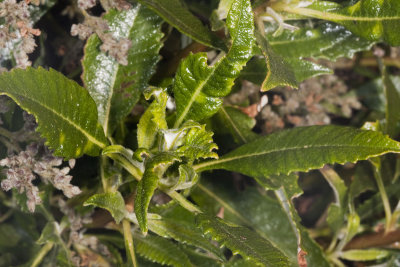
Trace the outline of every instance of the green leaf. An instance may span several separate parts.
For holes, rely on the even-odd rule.
[[[11,225],[7,223],[1,223],[0,226],[0,236],[3,238],[0,238],[0,250],[2,250],[5,248],[10,248],[16,246],[21,239],[22,237],[15,228]]]
[[[43,229],[39,239],[35,242],[40,245],[44,245],[49,242],[53,242],[55,243],[62,244],[62,241],[60,237],[60,226],[57,222],[53,221],[51,221],[47,223]]]
[[[116,191],[118,192],[107,192],[109,193],[96,194],[92,196],[84,202],[84,206],[88,206],[90,205],[108,210],[117,223],[120,223],[123,218],[124,218],[126,214],[125,203],[123,198],[120,192]]]
[[[400,144],[378,132],[361,130],[345,127],[329,125],[330,126],[320,126],[300,127],[283,131],[266,136],[244,145],[233,151],[223,156],[218,160],[205,162],[194,166],[195,170],[200,171],[215,169],[222,169],[239,172],[252,177],[267,177],[272,174],[287,174],[294,171],[306,171],[319,168],[328,163],[340,163],[353,162],[361,160],[391,152],[400,152]]]
[[[172,219],[162,218],[164,219],[149,219],[148,224],[149,229],[156,234],[165,238],[172,238],[180,242],[195,246],[203,249],[212,253],[221,259],[225,258],[224,257],[220,250],[215,246],[209,240],[204,237],[200,230],[193,225]]]
[[[371,41],[384,41],[393,46],[400,45],[400,37],[398,33],[398,30],[400,26],[400,2],[396,0],[383,0],[379,1],[373,0],[363,0],[358,2],[351,6],[343,6],[334,2],[322,1],[315,2],[311,5],[304,7],[294,7],[289,5],[281,9],[284,11],[295,14],[332,21],[342,25],[354,33]]]
[[[386,101],[386,114],[385,132],[392,138],[396,137],[399,133],[399,129],[398,124],[400,120],[400,95],[388,73],[385,68],[383,71],[383,83]]]
[[[93,156],[97,156],[100,152],[108,143],[103,130],[97,119],[97,113],[95,103],[86,90],[73,81],[68,79],[60,73],[52,69],[48,71],[42,68],[27,68],[26,70],[16,69],[10,72],[6,72],[0,75],[0,94],[5,94],[9,96],[19,105],[28,112],[34,115],[38,124],[37,129],[46,140],[46,145],[53,149],[55,155],[67,158],[76,158],[86,154]]]
[[[278,55],[273,51],[268,42],[262,34],[256,31],[256,36],[257,42],[266,60],[267,74],[262,84],[261,91],[267,91],[274,88],[278,86],[289,86],[294,88],[298,88],[298,82],[295,75],[293,70],[287,61],[282,57]]]
[[[202,120],[211,116],[218,111],[222,103],[221,97],[227,95],[230,91],[235,79],[237,78],[242,68],[252,55],[252,48],[254,41],[253,30],[254,32],[254,21],[250,1],[248,0],[235,0],[232,5],[226,22],[232,39],[232,45],[228,53],[212,66],[208,66],[207,61],[207,57],[205,53],[192,54],[183,60],[178,68],[175,78],[175,82],[173,86],[174,95],[176,102],[177,116],[174,128],[178,128],[183,122],[191,119],[197,121]]]
[[[148,159],[145,163],[145,171],[142,178],[139,182],[137,188],[137,193],[134,205],[137,218],[140,228],[142,232],[147,233],[148,229],[147,224],[147,211],[152,197],[156,188],[161,177],[167,169],[172,163],[176,161],[181,161],[176,153],[166,152],[161,152]]]
[[[233,107],[226,106],[221,108],[217,114],[213,117],[214,131],[223,134],[228,134],[232,135],[236,143],[243,144],[253,140],[259,136],[250,130],[256,125],[256,121],[238,109]]]
[[[387,257],[391,255],[390,254],[389,251],[385,250],[377,249],[368,249],[366,250],[352,250],[344,251],[340,253],[340,258],[347,260],[354,261],[366,261],[379,260]]]
[[[331,60],[335,60],[342,57],[352,58],[355,52],[366,50],[370,49],[374,42],[368,41],[363,38],[356,36],[342,26],[328,22],[321,22],[316,27],[312,27],[308,24],[295,31],[284,31],[280,36],[274,36],[272,33],[267,35],[267,37],[272,48],[277,54],[287,58],[302,58],[306,57],[319,58],[323,58]]]
[[[211,158],[217,159],[218,157],[217,153],[213,152],[213,150],[218,148],[216,144],[214,143],[212,137],[214,133],[210,131],[206,131],[205,126],[207,125],[200,125],[197,127],[193,127],[188,130],[184,136],[184,138],[182,141],[182,145],[175,151],[182,153],[184,157],[188,158],[190,162],[193,162],[194,160],[202,158],[202,159]]]
[[[273,267],[280,266],[289,266],[289,259],[280,250],[275,247],[267,240],[261,237],[256,233],[248,228],[229,224],[218,218],[214,218],[206,215],[198,214],[199,225],[203,228],[204,232],[209,234],[217,241],[231,249],[234,254],[240,254],[246,259],[254,261],[255,263]]]
[[[171,0],[167,1],[163,0],[139,0],[139,1],[153,10],[166,21],[173,26],[183,33],[187,35],[198,42],[208,46],[223,50],[226,50],[226,47],[222,40],[220,39],[202,24],[200,20],[196,17],[187,9],[183,6],[181,0]]]
[[[85,49],[85,56],[82,63],[84,69],[82,78],[86,86],[97,105],[99,116],[99,120],[103,127],[106,134],[109,136],[116,127],[129,113],[137,102],[142,91],[148,86],[148,82],[155,70],[155,67],[159,59],[158,53],[162,45],[161,39],[163,35],[160,28],[162,21],[156,14],[144,6],[137,4],[133,8],[123,11],[111,10],[103,17],[108,23],[110,30],[116,39],[127,38],[133,43],[129,50],[127,59],[128,63],[126,66],[120,64],[112,57],[106,54],[100,50],[101,41],[97,35],[92,35],[88,40]]]
[[[145,95],[147,100],[153,95],[155,96],[155,100],[152,103],[146,110],[144,114],[142,115],[137,128],[138,147],[142,148],[151,149],[155,141],[159,130],[168,128],[167,123],[165,119],[165,110],[167,102],[168,96],[166,92],[161,89],[154,88]]]
[[[135,248],[138,254],[147,259],[158,263],[163,265],[167,265],[179,267],[183,267],[192,266],[192,265],[187,255],[176,245],[170,241],[160,237],[149,235],[145,237],[140,234],[134,233],[133,238],[134,238]]]

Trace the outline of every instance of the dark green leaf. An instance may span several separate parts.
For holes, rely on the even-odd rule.
[[[289,266],[289,259],[280,250],[275,247],[267,240],[261,237],[255,232],[245,227],[237,226],[232,224],[228,224],[219,218],[215,218],[200,214],[198,216],[199,224],[203,229],[204,232],[209,234],[217,241],[231,249],[234,254],[239,254],[249,260],[253,261],[257,264],[261,264],[264,266],[278,267],[277,266]]]
[[[97,117],[96,105],[86,90],[73,81],[68,79],[60,73],[52,69],[48,71],[41,68],[36,69],[32,68],[27,68],[26,70],[16,69],[10,72],[6,72],[0,75],[0,94],[6,94],[12,98],[24,109],[35,116],[38,123],[37,130],[47,139],[46,144],[53,149],[55,155],[67,158],[77,158],[84,154],[95,156],[99,155],[101,149],[107,145],[107,141],[102,127],[98,122]]]
[[[147,212],[150,201],[161,177],[168,167],[174,162],[180,160],[177,154],[169,152],[160,152],[145,162],[145,171],[142,178],[138,184],[137,189],[137,193],[134,206],[135,208],[135,212],[140,228],[142,232],[146,233],[148,229],[147,224]]]
[[[183,6],[180,0],[140,0],[138,1],[149,7],[153,10],[166,21],[177,29],[190,37],[198,42],[208,46],[223,50],[227,48],[221,39],[220,39],[202,24],[200,20],[193,15],[190,11]]]
[[[145,237],[140,234],[134,234],[133,236],[136,250],[138,254],[147,259],[161,264],[179,267],[183,267],[192,266],[192,265],[188,257],[180,248],[170,241],[160,237],[149,235]]]
[[[97,105],[100,123],[102,124],[107,135],[110,135],[115,128],[129,113],[138,100],[142,91],[148,86],[148,82],[155,70],[155,66],[159,60],[158,53],[162,45],[161,39],[163,35],[160,28],[162,21],[159,17],[146,7],[138,4],[134,8],[124,11],[110,10],[104,17],[107,22],[114,37],[118,39],[123,38],[127,38],[133,43],[129,50],[127,59],[128,63],[126,66],[120,64],[113,58],[100,51],[101,40],[96,35],[92,35],[89,39],[85,48],[85,56],[82,63],[84,71],[82,77],[86,86]]]
[[[207,61],[207,57],[205,53],[201,53],[190,55],[181,62],[175,77],[175,82],[173,88],[177,111],[177,116],[174,128],[178,128],[183,122],[191,119],[197,121],[199,121],[209,117],[218,111],[222,103],[221,97],[227,95],[230,91],[235,79],[237,78],[242,68],[251,57],[254,40],[253,32],[254,30],[254,20],[249,0],[236,0],[232,5],[226,22],[232,39],[232,45],[228,53],[212,66],[208,66]]]
[[[84,206],[88,206],[90,205],[108,210],[117,223],[120,223],[123,218],[124,218],[126,214],[125,203],[123,198],[120,192],[116,191],[118,192],[113,192],[98,194],[96,194],[92,196],[84,202]]]
[[[385,68],[383,71],[383,83],[386,101],[386,127],[385,131],[390,137],[394,138],[398,135],[399,131],[398,124],[400,120],[400,95],[388,73]]]
[[[353,162],[384,154],[391,152],[400,152],[400,144],[378,132],[361,130],[345,127],[329,125],[330,126],[319,126],[301,127],[283,131],[269,135],[242,146],[235,150],[225,155],[218,160],[205,162],[194,166],[197,171],[201,171],[213,169],[222,169],[239,172],[254,177],[267,177],[272,174],[277,174],[281,173],[286,174],[295,171],[306,171],[319,168],[328,163],[340,163]]]
[[[5,223],[1,223],[0,226],[0,237],[1,235],[0,242],[0,251],[8,247],[12,247],[16,246],[22,237],[12,225]]]

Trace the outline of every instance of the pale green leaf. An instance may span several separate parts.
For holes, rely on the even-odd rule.
[[[322,22],[313,27],[308,24],[295,31],[284,31],[281,35],[277,36],[270,34],[267,35],[270,45],[277,54],[287,58],[302,58],[306,57],[319,58],[325,58],[331,60],[335,60],[342,57],[352,58],[355,52],[370,49],[374,42],[365,39],[361,37],[356,36],[342,26],[328,22]]]
[[[365,250],[352,250],[344,251],[340,253],[340,258],[351,261],[370,261],[383,259],[389,256],[391,256],[390,255],[389,251],[380,249],[367,249]]]
[[[337,3],[325,1],[316,1],[312,4],[305,7],[293,6],[287,5],[286,7],[282,7],[282,11],[286,11],[286,12],[335,22],[344,26],[354,33],[371,41],[384,41],[393,46],[400,45],[400,37],[398,33],[400,26],[400,2],[397,0],[362,0],[351,6],[343,6]]]
[[[47,244],[45,243],[50,242],[61,243],[62,242],[59,235],[60,235],[60,226],[57,222],[51,221],[47,223],[43,229],[41,234],[39,238],[36,242],[37,244],[42,245]]]
[[[254,118],[249,117],[249,116],[238,109],[233,107],[225,106],[227,107],[221,107],[217,114],[213,117],[214,131],[221,134],[228,134],[232,135],[236,143],[240,144],[244,144],[257,138],[259,136],[250,130],[255,126],[256,122]]]
[[[210,252],[222,259],[224,258],[223,255],[219,249],[211,243],[208,239],[204,237],[200,230],[193,225],[172,219],[163,218],[165,219],[149,219],[148,224],[149,229],[156,234],[165,238],[172,238],[182,243],[184,243],[198,247]]]
[[[232,250],[233,254],[239,254],[248,260],[254,261],[258,265],[275,267],[280,266],[289,266],[289,259],[280,250],[275,247],[267,240],[261,237],[255,232],[245,227],[237,226],[230,223],[229,224],[218,218],[215,218],[200,214],[198,216],[199,224],[203,229],[204,232],[210,234],[213,239]]]
[[[180,126],[183,122],[191,119],[197,121],[199,121],[209,117],[218,111],[222,103],[221,97],[227,95],[230,91],[235,79],[237,78],[242,68],[251,57],[254,40],[253,34],[254,28],[254,21],[250,1],[248,0],[237,0],[233,2],[226,21],[232,41],[232,45],[228,53],[212,66],[208,66],[207,61],[207,57],[205,53],[201,53],[190,55],[182,61],[177,71],[173,88],[177,111],[177,116],[174,129]]]
[[[133,236],[135,245],[135,249],[138,254],[143,257],[151,261],[156,262],[163,265],[167,265],[179,267],[183,267],[192,266],[192,265],[188,257],[177,245],[170,241],[166,239],[160,237],[149,235],[145,237],[142,235],[134,232]]]
[[[53,149],[55,155],[67,158],[76,158],[86,154],[93,156],[99,155],[102,148],[106,146],[108,142],[104,134],[103,129],[99,123],[97,117],[97,112],[95,103],[86,90],[73,81],[68,79],[60,73],[52,69],[48,71],[42,68],[28,68],[24,70],[18,69],[0,74],[0,94],[5,94],[9,96],[19,105],[28,112],[34,115],[38,124],[37,130],[46,139],[46,145]]]
[[[201,171],[213,169],[222,169],[239,172],[249,176],[258,177],[267,177],[272,174],[286,174],[295,171],[306,171],[319,168],[328,163],[340,163],[353,162],[361,160],[391,152],[400,152],[400,144],[378,132],[361,130],[345,127],[329,125],[330,126],[320,126],[300,127],[283,131],[266,136],[244,145],[233,151],[223,156],[218,160],[205,162],[194,166],[197,171]]]
[[[198,42],[208,46],[223,50],[227,48],[221,39],[220,39],[206,27],[202,24],[200,20],[196,17],[187,9],[183,6],[181,0],[139,0],[139,1],[153,10],[166,21],[173,26],[183,33],[187,35]]]
[[[148,100],[153,94],[155,98],[151,105],[147,108],[144,114],[142,115],[137,128],[138,147],[142,148],[151,149],[155,141],[159,130],[168,128],[167,123],[165,119],[165,110],[167,102],[168,96],[166,92],[161,89],[153,88],[146,97]]]
[[[126,213],[125,203],[123,198],[120,192],[116,191],[118,192],[113,192],[98,194],[96,194],[92,196],[84,202],[84,206],[89,206],[89,205],[101,208],[108,210],[117,223],[120,223],[123,218],[125,217]]]
[[[103,17],[109,24],[110,31],[116,39],[124,38],[128,38],[132,43],[128,53],[126,66],[119,64],[114,58],[100,51],[101,40],[96,35],[92,35],[87,42],[85,49],[85,55],[82,63],[83,67],[83,73],[82,78],[87,88],[97,105],[99,116],[99,120],[108,136],[115,128],[129,113],[138,100],[142,91],[148,86],[148,82],[155,70],[155,67],[159,59],[158,53],[162,45],[161,39],[163,35],[160,28],[162,21],[156,14],[144,6],[137,4],[132,9],[121,11],[111,10]]]
[[[147,224],[147,212],[150,202],[152,196],[158,185],[159,180],[164,173],[171,164],[176,161],[181,161],[176,153],[166,152],[161,152],[146,160],[145,165],[145,171],[142,178],[138,184],[137,188],[137,192],[134,205],[137,218],[140,228],[142,232],[146,233],[148,229]]]

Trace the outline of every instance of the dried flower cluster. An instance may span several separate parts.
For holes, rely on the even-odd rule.
[[[79,24],[73,24],[71,28],[71,36],[77,36],[83,40],[87,39],[91,34],[96,33],[103,43],[100,47],[101,51],[108,54],[116,60],[119,64],[124,65],[128,65],[128,53],[131,46],[131,41],[126,38],[118,38],[109,31],[109,27],[107,23],[103,18],[91,16],[85,13],[85,19],[83,23]],[[81,3],[79,8],[85,9],[93,6],[97,3],[92,0],[83,0],[77,3]],[[128,9],[130,7],[129,4],[124,5],[124,2],[120,1],[114,3],[119,7],[124,9]]]
[[[334,75],[327,75],[316,78],[309,79],[301,84],[299,90],[293,90],[289,88],[281,88],[274,91],[278,93],[274,95],[272,101],[261,110],[261,118],[264,122],[263,132],[269,133],[285,127],[285,125],[290,124],[297,126],[318,125],[330,124],[330,114],[336,114],[340,116],[348,118],[352,113],[352,109],[361,109],[361,104],[354,94],[348,93],[348,89],[346,85]]]
[[[0,58],[7,57],[12,53],[16,62],[16,68],[25,68],[31,65],[31,63],[28,58],[28,54],[33,52],[36,46],[34,36],[40,35],[40,30],[32,28],[33,24],[30,18],[30,14],[28,8],[28,3],[24,1],[16,2],[16,0],[5,0],[0,3],[0,18],[3,18],[5,22],[3,25],[0,25],[0,49],[4,50],[0,53]]]
[[[82,215],[76,212],[70,207],[67,204],[62,198],[57,199],[57,204],[61,212],[66,215],[70,224],[69,227],[69,239],[66,247],[70,247],[74,244],[78,244],[89,248],[100,253],[100,254],[109,256],[110,252],[106,246],[100,243],[97,237],[84,235],[86,231],[84,225],[92,222],[91,214],[89,213]],[[73,254],[71,259],[75,266],[93,266],[90,262],[90,257],[84,257],[84,255],[77,256],[79,255]]]
[[[6,174],[7,178],[0,183],[3,190],[8,191],[14,187],[19,193],[25,193],[27,197],[27,206],[30,212],[34,212],[36,205],[41,203],[41,199],[39,195],[39,188],[32,183],[38,175],[44,183],[51,183],[56,188],[62,191],[66,196],[70,198],[81,193],[81,190],[76,186],[71,185],[70,183],[72,176],[68,175],[71,166],[73,168],[73,162],[70,162],[70,167],[58,168],[62,163],[62,159],[55,157],[45,147],[43,153],[39,153],[39,146],[36,144],[31,144],[25,150],[16,155],[0,160],[0,166],[7,167]]]

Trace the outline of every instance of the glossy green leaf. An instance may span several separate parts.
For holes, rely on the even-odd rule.
[[[266,39],[262,34],[257,31],[256,36],[257,42],[266,60],[267,75],[265,77],[264,81],[263,81],[261,90],[266,91],[274,88],[278,86],[289,86],[294,88],[298,88],[298,82],[296,78],[295,74],[293,70],[287,61],[282,57],[278,55],[274,52]]]
[[[383,259],[389,256],[391,256],[390,255],[389,251],[385,250],[377,249],[368,249],[366,250],[352,250],[344,251],[340,253],[340,258],[347,260],[354,261],[370,261]]]
[[[371,41],[384,41],[393,46],[400,45],[400,37],[397,30],[400,28],[400,2],[397,0],[383,0],[379,1],[373,0],[363,0],[358,2],[351,6],[343,6],[335,2],[321,1],[317,1],[308,6],[302,7],[294,7],[289,5],[281,9],[286,12],[301,15],[332,21],[342,25],[354,33]]]
[[[243,144],[253,140],[259,136],[250,130],[256,125],[256,121],[238,109],[233,107],[226,106],[221,108],[218,112],[213,118],[213,125],[215,122],[214,131],[223,134],[228,134],[232,135],[236,143]]]
[[[302,58],[306,57],[319,58],[325,58],[331,60],[335,60],[341,57],[352,58],[355,52],[356,52],[370,49],[374,42],[365,39],[361,37],[356,36],[342,26],[329,22],[322,22],[315,27],[307,25],[295,31],[284,31],[280,36],[273,36],[273,34],[269,34],[267,35],[270,45],[277,54],[287,58]]]
[[[148,100],[153,94],[155,98],[151,105],[147,108],[144,114],[142,115],[137,128],[138,147],[142,148],[151,149],[156,139],[159,130],[168,128],[167,123],[165,119],[165,110],[167,102],[168,96],[166,92],[161,89],[154,88],[145,96]]]
[[[177,245],[170,241],[166,239],[160,237],[149,235],[145,237],[143,235],[135,233],[133,236],[135,245],[135,249],[138,254],[143,257],[151,261],[156,262],[163,265],[167,265],[179,267],[183,267],[192,266],[192,264],[187,256]]]
[[[141,230],[145,233],[148,231],[147,222],[147,212],[150,202],[152,196],[158,185],[159,180],[168,167],[175,161],[181,161],[176,153],[166,152],[161,152],[148,159],[145,163],[145,171],[142,178],[138,184],[137,189],[137,193],[134,205],[135,209],[135,213]]]
[[[148,86],[148,82],[155,70],[155,67],[159,59],[158,53],[162,45],[161,39],[163,35],[160,28],[162,21],[156,14],[144,6],[137,4],[133,8],[123,11],[111,10],[104,16],[114,37],[118,39],[123,38],[128,38],[132,43],[128,53],[126,66],[120,64],[113,58],[100,50],[101,41],[97,35],[92,35],[88,40],[85,49],[85,56],[82,63],[83,67],[83,73],[82,78],[87,88],[97,105],[99,116],[99,120],[103,127],[106,134],[109,136],[116,127],[129,113],[138,100],[142,91]]]
[[[84,206],[93,206],[101,208],[108,210],[117,223],[120,223],[123,218],[125,217],[126,213],[125,203],[123,198],[120,192],[116,191],[118,192],[113,192],[98,194],[96,194],[92,196],[84,202]]]
[[[198,42],[208,46],[223,50],[227,48],[221,39],[220,39],[206,27],[202,24],[200,20],[196,17],[186,8],[185,8],[180,0],[139,0],[139,1],[153,10],[166,21],[173,26],[183,33],[187,35]]]
[[[217,256],[221,259],[223,259],[223,255],[219,249],[211,243],[208,239],[204,237],[201,231],[193,225],[185,223],[172,219],[163,218],[165,219],[150,219],[148,222],[148,226],[151,231],[162,237],[167,238],[172,238],[182,243],[184,243],[198,247],[210,252]]]
[[[232,5],[226,23],[232,40],[232,44],[228,53],[212,66],[208,66],[207,61],[207,57],[205,53],[192,54],[183,60],[179,66],[176,74],[173,89],[176,103],[177,115],[174,129],[179,127],[183,122],[191,119],[197,121],[203,120],[217,112],[222,103],[221,97],[227,95],[230,91],[235,79],[237,78],[242,68],[251,57],[254,40],[253,34],[254,28],[254,21],[250,1],[248,0],[235,0]]]
[[[194,166],[197,171],[201,171],[213,169],[222,169],[239,172],[249,176],[258,177],[267,177],[272,174],[277,174],[281,173],[286,174],[295,171],[306,171],[319,168],[328,163],[340,163],[353,162],[384,154],[391,152],[400,152],[400,144],[378,132],[361,130],[345,127],[329,125],[330,126],[320,126],[300,127],[283,131],[266,136],[244,145],[233,151],[223,156],[218,160],[205,162]]]
[[[19,105],[28,112],[34,115],[38,124],[37,129],[46,140],[46,145],[53,149],[55,155],[67,158],[76,158],[86,154],[93,156],[99,155],[102,148],[106,146],[108,142],[105,137],[103,129],[97,119],[96,105],[86,90],[73,81],[68,79],[60,73],[52,69],[48,71],[42,68],[27,68],[26,70],[16,69],[10,72],[6,72],[0,75],[0,94],[5,94],[9,96]]]
[[[256,233],[248,228],[235,225],[229,223],[229,224],[218,218],[214,218],[206,215],[198,214],[199,225],[203,228],[203,232],[210,234],[213,239],[232,250],[233,254],[239,254],[248,260],[254,261],[258,265],[275,267],[280,266],[289,266],[289,259],[280,250],[275,247],[267,240],[261,237]]]
[[[388,73],[385,68],[383,71],[383,83],[386,101],[386,109],[385,116],[386,114],[385,132],[394,139],[399,133],[399,129],[398,124],[400,121],[400,95]]]

